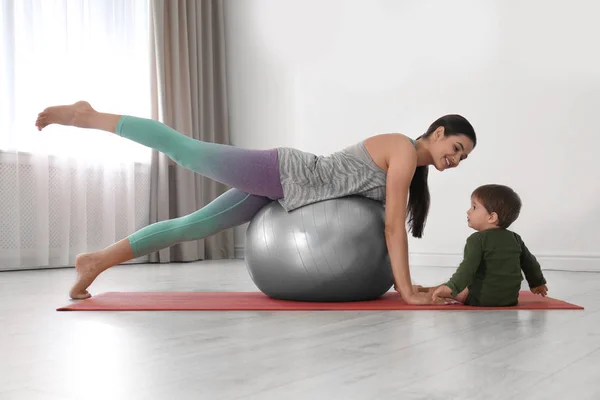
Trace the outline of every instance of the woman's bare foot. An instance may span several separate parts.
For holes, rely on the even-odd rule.
[[[86,299],[92,296],[87,289],[100,273],[102,269],[96,255],[92,253],[85,253],[77,256],[75,264],[76,268],[77,276],[75,284],[72,287],[69,293],[70,297],[76,300]]]
[[[96,112],[87,101],[79,101],[73,104],[49,107],[39,113],[35,124],[39,131],[40,131],[48,125],[55,124],[85,128],[90,128],[89,123],[90,115]]]

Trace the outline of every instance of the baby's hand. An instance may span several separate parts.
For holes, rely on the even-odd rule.
[[[440,286],[436,288],[432,295],[433,300],[435,301],[439,298],[451,298],[452,293],[452,289],[445,285],[440,285]]]
[[[530,289],[532,293],[542,295],[540,296],[545,297],[547,294],[548,289],[546,285],[540,285],[542,286],[534,287]]]

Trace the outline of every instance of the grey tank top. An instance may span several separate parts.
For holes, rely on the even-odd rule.
[[[309,204],[325,200],[353,195],[363,196],[385,204],[386,190],[386,172],[375,163],[368,152],[363,141],[327,156],[321,156],[286,147],[278,148],[278,161],[280,176],[284,197],[278,201],[287,212]],[[411,139],[412,143],[416,146],[416,141]]]

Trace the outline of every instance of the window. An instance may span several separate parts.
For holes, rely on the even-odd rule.
[[[78,100],[88,100],[98,111],[149,117],[151,112],[149,19],[149,0],[3,0],[0,43],[0,88],[0,151],[45,154],[105,162],[138,162],[149,163],[151,153],[148,148],[104,132],[77,129],[68,127],[52,126],[39,133],[34,125],[37,114],[47,106],[72,103]]]

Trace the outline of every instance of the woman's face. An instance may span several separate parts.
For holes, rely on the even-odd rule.
[[[439,127],[432,133],[430,143],[431,141],[430,150],[433,160],[433,164],[436,169],[440,171],[457,167],[461,161],[465,160],[472,151],[473,149],[473,142],[466,135],[458,135],[444,136],[444,127]]]

